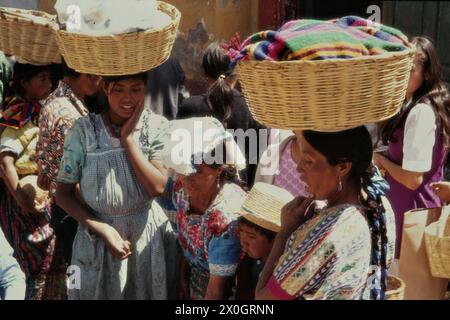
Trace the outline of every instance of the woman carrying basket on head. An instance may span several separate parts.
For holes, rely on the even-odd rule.
[[[72,264],[80,267],[81,271],[80,289],[69,290],[69,299],[167,299],[169,289],[167,285],[175,264],[171,259],[176,257],[174,251],[169,251],[168,246],[171,242],[172,230],[167,218],[154,198],[163,192],[167,178],[167,174],[160,161],[161,140],[167,120],[143,108],[146,79],[146,73],[113,77],[104,77],[104,88],[110,107],[100,115],[91,114],[77,120],[66,138],[63,157],[58,177],[56,203],[80,223],[73,245]],[[83,202],[75,198],[75,187],[79,183]]]
[[[281,227],[256,287],[256,299],[383,299],[386,289],[387,271],[394,254],[395,233],[392,211],[383,196],[388,186],[371,165],[372,155],[372,145],[370,136],[365,126],[334,133],[324,133],[312,131],[296,132],[301,149],[298,169],[312,196],[308,198],[298,197],[283,208],[281,219]],[[311,206],[313,199],[328,201],[325,208],[313,211]]]

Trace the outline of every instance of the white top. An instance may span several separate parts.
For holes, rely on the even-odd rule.
[[[435,133],[437,128],[436,123],[436,117],[433,108],[429,105],[424,103],[420,103],[413,107],[408,116],[405,125],[405,131],[403,143],[403,159],[402,168],[409,171],[418,172],[427,172],[431,170],[434,144],[435,144]]]

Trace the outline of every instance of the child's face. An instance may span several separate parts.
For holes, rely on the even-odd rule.
[[[44,99],[48,97],[52,90],[52,73],[49,71],[42,71],[31,79],[30,81],[23,81],[22,85],[25,91],[26,97],[30,100],[34,101],[38,101]]]
[[[264,235],[255,229],[240,222],[239,227],[240,235],[240,239],[242,250],[248,254],[251,258],[256,259],[261,259],[265,260],[269,255],[273,245],[273,241],[271,241]]]

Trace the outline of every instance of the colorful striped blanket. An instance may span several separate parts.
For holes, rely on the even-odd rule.
[[[17,129],[19,129],[26,125],[34,116],[39,115],[40,110],[42,106],[37,102],[28,102],[21,98],[17,97],[13,97],[9,100],[5,100],[6,110],[1,113],[0,120],[0,127],[11,127]]]
[[[369,55],[375,55],[395,51],[402,51],[410,47],[407,37],[397,29],[380,24],[355,16],[347,16],[336,20],[324,21],[307,19],[295,20],[286,23],[278,31],[264,31],[256,33],[245,40],[239,53],[234,56],[233,64],[242,59],[282,61],[301,60],[346,59]]]

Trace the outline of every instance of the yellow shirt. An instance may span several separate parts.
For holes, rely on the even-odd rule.
[[[0,153],[7,152],[13,153],[16,157],[15,167],[19,175],[35,174],[38,170],[35,156],[36,152],[36,145],[39,133],[39,128],[31,121],[20,129],[16,129],[9,127],[5,128],[1,135],[0,144]]]

